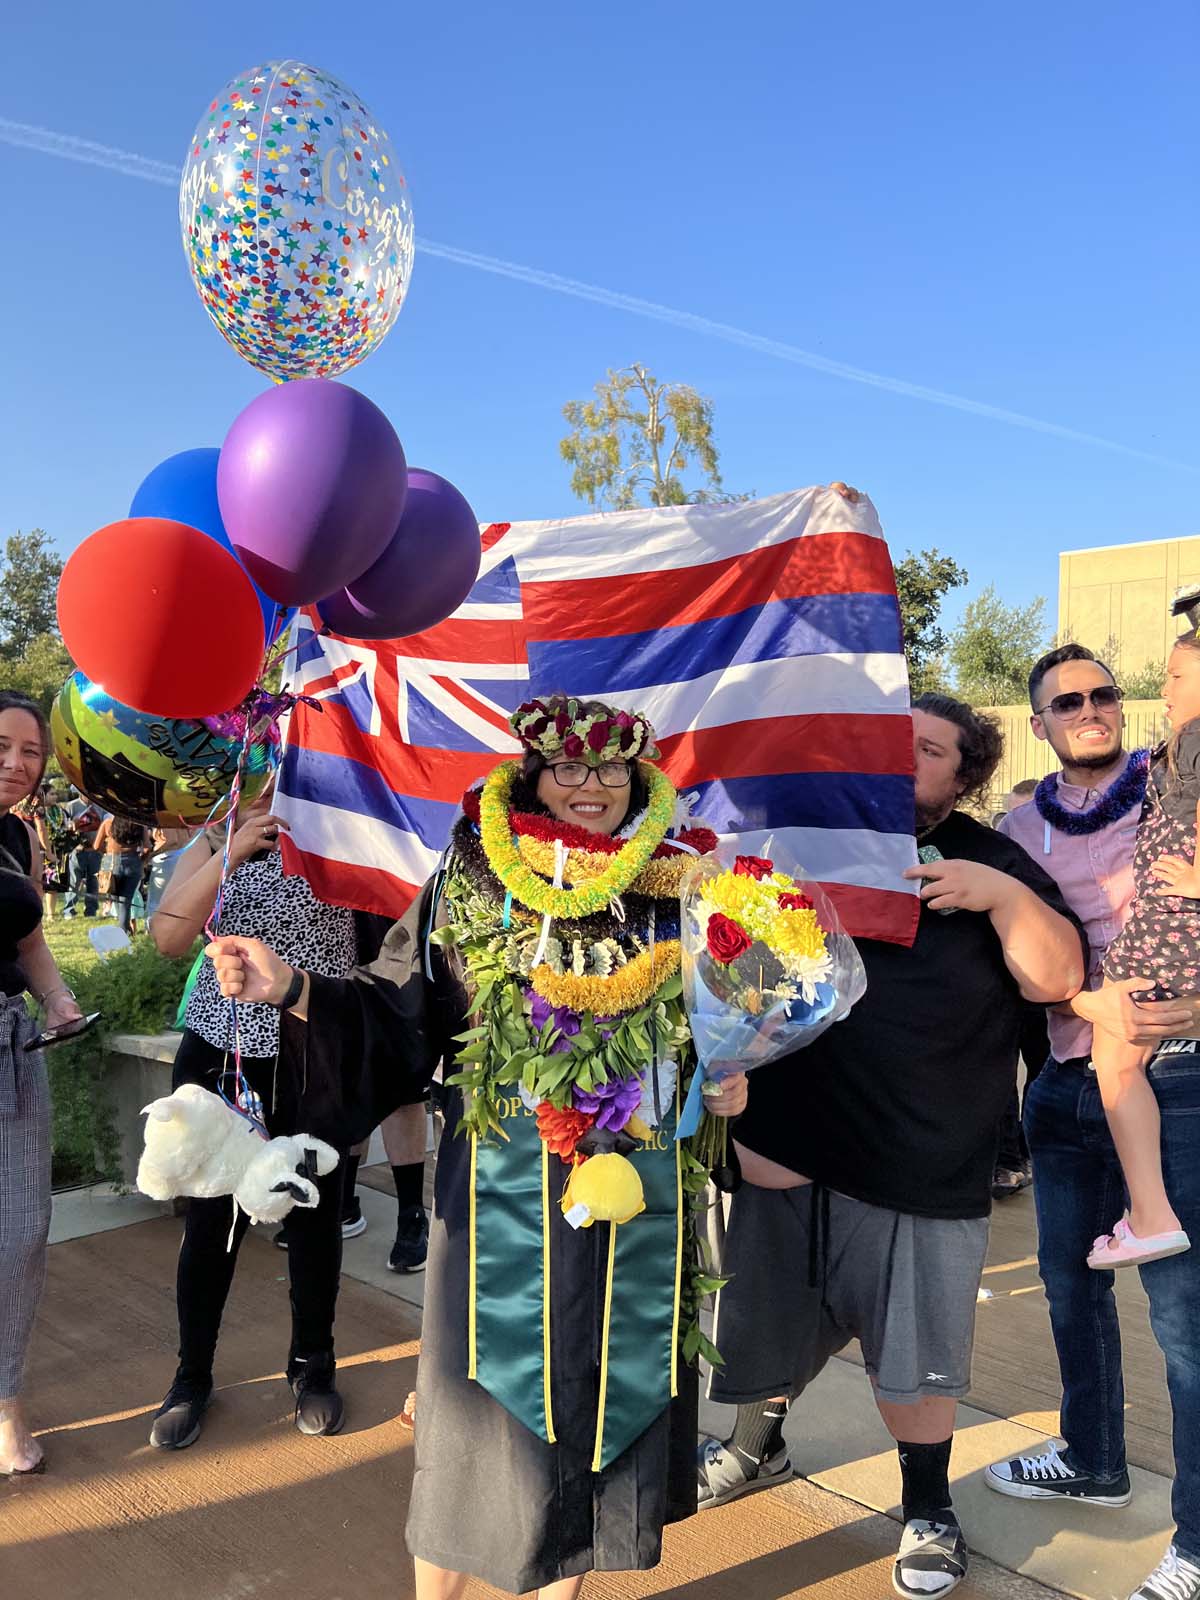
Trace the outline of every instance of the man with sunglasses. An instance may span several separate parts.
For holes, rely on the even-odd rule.
[[[1034,1166],[1040,1273],[1045,1286],[1063,1387],[1060,1423],[1065,1449],[1053,1442],[1035,1454],[993,1463],[984,1474],[989,1487],[1005,1495],[1028,1500],[1064,1500],[1109,1508],[1126,1507],[1132,1496],[1125,1455],[1121,1340],[1111,1271],[1094,1271],[1085,1264],[1088,1251],[1122,1209],[1123,1179],[1090,1063],[1092,1032],[1097,1026],[1126,1041],[1160,1046],[1164,1052],[1148,1071],[1153,1084],[1160,1062],[1172,1079],[1169,1098],[1158,1085],[1165,1148],[1178,1163],[1200,1164],[1200,1063],[1196,1056],[1197,1001],[1185,999],[1139,1004],[1132,997],[1147,986],[1142,978],[1099,989],[1105,951],[1126,920],[1133,893],[1133,858],[1147,771],[1145,753],[1124,751],[1122,695],[1109,669],[1081,644],[1066,644],[1042,657],[1030,674],[1031,727],[1059,758],[1062,769],[1039,784],[1033,803],[1012,811],[999,826],[1053,878],[1087,931],[1091,957],[1088,985],[1072,1001],[1049,1009],[1050,1058],[1026,1093],[1025,1128]],[[1155,1335],[1166,1359],[1174,1422],[1176,1520],[1195,1519],[1188,1486],[1200,1485],[1200,1382],[1196,1374],[1197,1329],[1187,1308],[1195,1304],[1200,1252],[1193,1251],[1142,1268]],[[1129,1600],[1200,1600],[1200,1579],[1173,1548]]]

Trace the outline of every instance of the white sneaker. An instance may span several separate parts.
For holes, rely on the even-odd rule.
[[[1175,1546],[1171,1545],[1159,1565],[1130,1596],[1128,1600],[1200,1600],[1200,1566],[1179,1555]]]

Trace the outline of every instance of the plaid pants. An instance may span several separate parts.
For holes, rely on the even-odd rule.
[[[45,1278],[47,1240],[51,1208],[51,1143],[49,1090],[44,1055],[22,1048],[38,1028],[20,997],[0,997],[0,1400],[13,1398],[21,1392],[27,1350]]]

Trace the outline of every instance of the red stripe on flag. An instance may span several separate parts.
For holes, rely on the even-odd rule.
[[[911,946],[916,936],[920,907],[919,898],[914,894],[826,882],[822,886],[833,903],[845,930],[851,937]]]
[[[455,679],[436,675],[431,680],[482,721],[486,722],[498,730],[511,735],[512,729],[506,716],[481,703],[478,697],[463,689]]]
[[[895,594],[895,583],[887,545],[879,538],[851,532],[807,535],[744,554],[700,565],[601,578],[522,583],[526,636],[559,640],[586,639],[596,635],[619,636],[727,616],[769,601],[820,595]]]
[[[481,546],[484,551],[488,550],[511,528],[511,523],[505,522],[491,524],[481,530]]]
[[[294,712],[294,742],[301,749],[358,762],[380,773],[390,789],[399,794],[409,794],[457,805],[465,789],[483,777],[505,758],[490,750],[463,752],[405,744],[385,727],[381,738],[362,733],[345,708],[328,702],[323,715],[301,706]]]
[[[289,838],[281,836],[284,871],[288,874],[304,876],[317,898],[328,904],[388,917],[394,921],[400,919],[421,888],[380,869],[358,864],[348,864],[297,849]]]
[[[913,771],[913,736],[910,716],[895,714],[810,714],[742,722],[665,737],[659,741],[663,754],[662,767],[678,786],[709,780],[786,774],[794,772],[843,772],[910,775]]]

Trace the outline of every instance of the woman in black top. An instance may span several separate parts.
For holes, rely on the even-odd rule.
[[[46,1027],[58,1027],[82,1015],[73,995],[64,985],[42,931],[42,854],[31,828],[11,811],[41,782],[50,747],[49,727],[39,707],[22,696],[0,691],[0,1476],[43,1471],[43,1452],[26,1425],[20,1399],[26,1352],[44,1277],[50,1210],[50,1116],[46,1071],[43,1054],[26,1049],[40,1029],[25,1005],[26,989],[43,1003]]]

